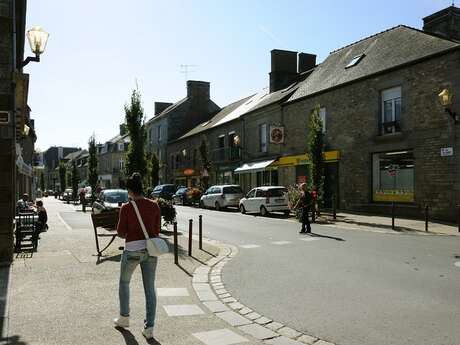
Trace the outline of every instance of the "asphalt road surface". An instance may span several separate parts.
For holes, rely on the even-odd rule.
[[[227,290],[244,304],[267,317],[303,332],[343,345],[460,345],[460,268],[454,264],[460,261],[460,237],[433,235],[388,233],[376,229],[352,230],[313,224],[313,236],[298,235],[299,223],[282,217],[267,218],[230,212],[220,212],[177,206],[179,230],[186,230],[189,218],[194,219],[196,233],[199,213],[203,215],[205,236],[239,246],[239,255],[228,263],[223,270],[223,281]]]

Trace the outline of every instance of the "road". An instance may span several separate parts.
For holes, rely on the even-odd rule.
[[[392,233],[375,229],[353,230],[314,224],[313,231],[317,236],[298,235],[299,223],[281,217],[267,218],[230,212],[220,212],[177,206],[179,230],[185,230],[189,218],[194,219],[196,233],[199,213],[203,215],[205,236],[238,246],[240,251],[237,257],[228,263],[223,270],[223,283],[233,296],[262,315],[303,332],[314,335],[338,344],[355,345],[449,345],[460,344],[460,268],[453,265],[460,260],[460,237],[447,236]]]

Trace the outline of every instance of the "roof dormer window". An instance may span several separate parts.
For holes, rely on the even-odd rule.
[[[353,58],[348,64],[345,68],[347,69],[356,66],[365,56],[364,52],[363,54],[358,55]]]

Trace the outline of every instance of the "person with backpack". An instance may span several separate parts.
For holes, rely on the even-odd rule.
[[[300,233],[311,233],[311,227],[309,219],[309,212],[311,208],[313,201],[312,195],[308,190],[307,183],[301,183],[299,189],[301,194],[299,199],[296,205],[295,204],[295,209],[301,209],[301,217],[302,227]]]
[[[127,179],[126,186],[131,201],[121,206],[119,213],[119,219],[117,227],[118,236],[125,239],[125,245],[121,260],[119,287],[120,316],[114,320],[114,325],[121,328],[129,327],[129,317],[130,313],[129,298],[129,286],[132,275],[137,266],[140,265],[141,269],[146,302],[146,316],[142,333],[146,339],[152,339],[156,312],[155,276],[157,263],[157,257],[153,256],[149,256],[146,246],[146,238],[143,232],[141,224],[137,217],[135,208],[132,203],[135,203],[140,215],[140,217],[150,238],[154,237],[158,237],[160,230],[160,220],[161,218],[160,209],[157,203],[143,196],[143,188],[140,174],[134,173],[131,177]]]

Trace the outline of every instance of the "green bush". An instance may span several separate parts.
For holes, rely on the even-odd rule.
[[[162,198],[157,198],[156,201],[160,207],[161,215],[163,219],[164,223],[164,225],[173,224],[176,220],[176,210],[174,206],[171,201],[166,200]]]

